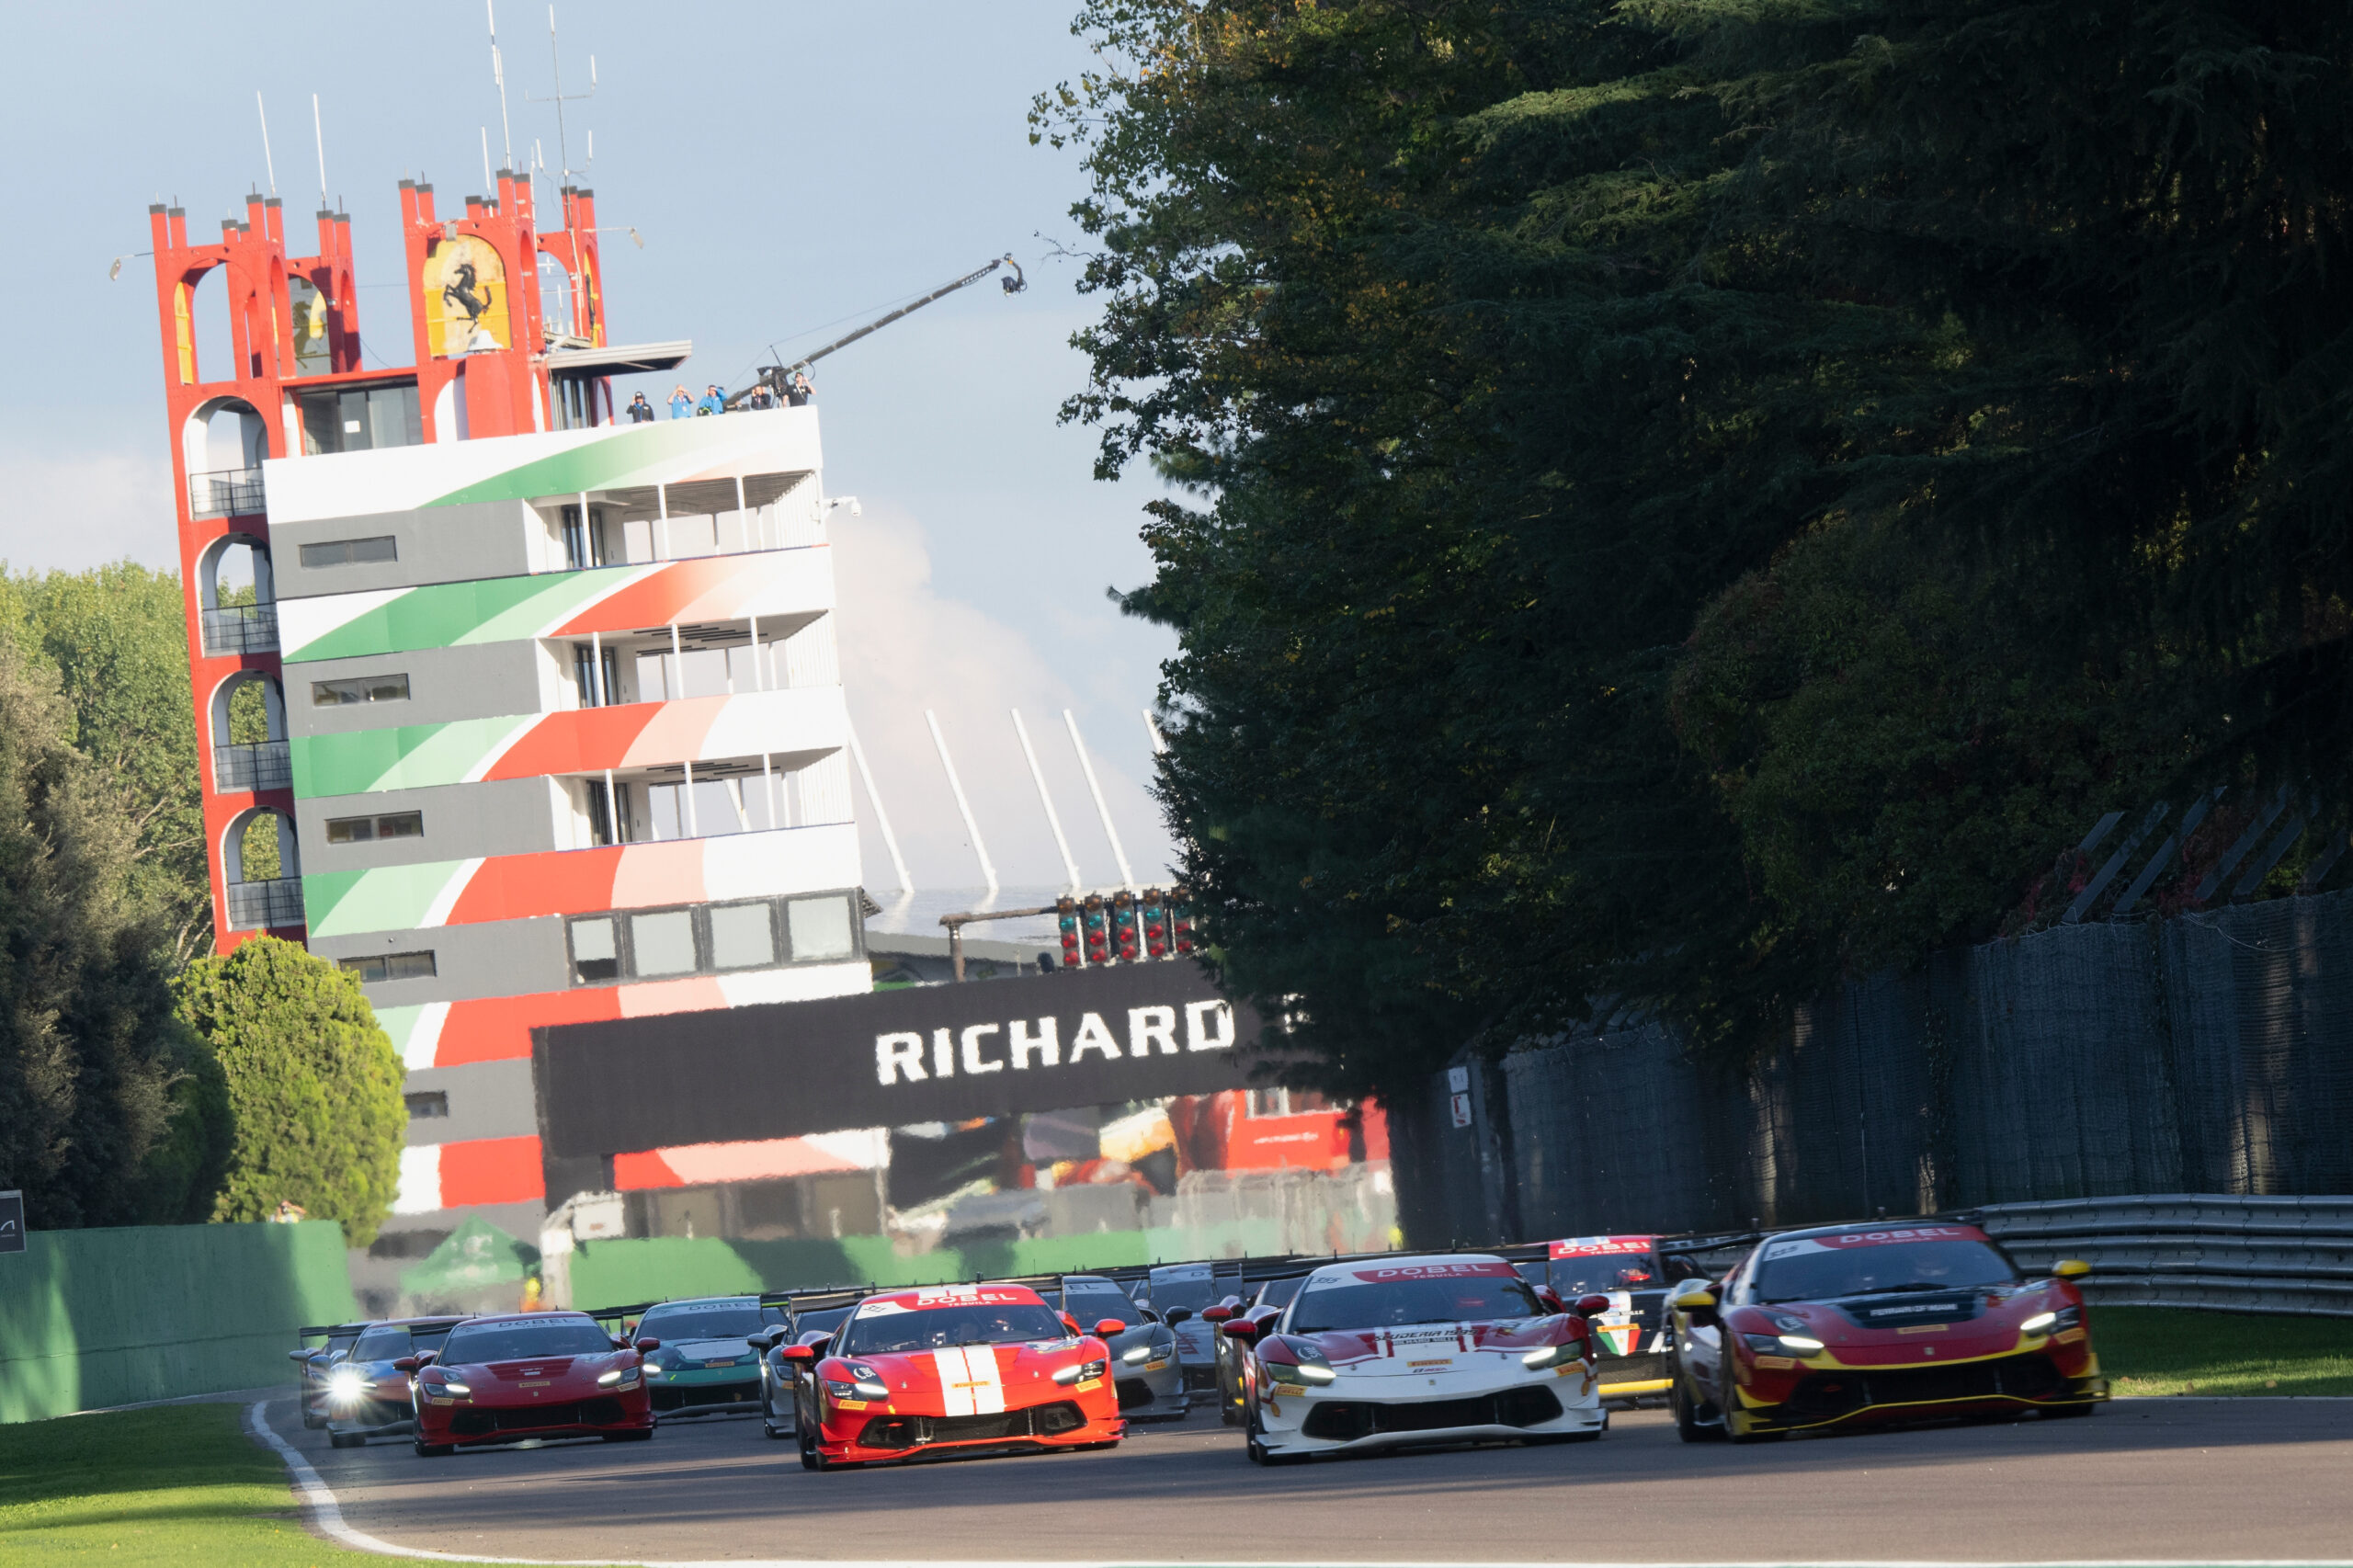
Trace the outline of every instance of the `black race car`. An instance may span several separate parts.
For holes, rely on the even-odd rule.
[[[300,1404],[303,1426],[314,1429],[327,1425],[327,1378],[333,1368],[347,1355],[352,1346],[369,1325],[366,1322],[352,1322],[329,1325],[305,1325],[297,1332],[305,1342],[317,1338],[324,1342],[288,1352],[298,1368]]]
[[[1546,1262],[1521,1266],[1519,1272],[1532,1283],[1543,1283],[1566,1301],[1598,1295],[1608,1300],[1608,1310],[1593,1318],[1601,1397],[1607,1402],[1662,1402],[1672,1387],[1673,1314],[1665,1306],[1669,1290],[1680,1281],[1705,1278],[1705,1271],[1693,1260],[1671,1252],[1663,1254],[1656,1235],[1638,1234],[1569,1238],[1550,1242]]]
[[[805,1365],[787,1359],[783,1353],[788,1346],[821,1344],[828,1340],[862,1297],[862,1291],[825,1292],[781,1301],[787,1321],[747,1335],[746,1341],[759,1356],[759,1412],[764,1434],[774,1440],[795,1437],[796,1378],[805,1373]]]
[[[343,1360],[327,1370],[326,1426],[335,1448],[358,1447],[373,1437],[414,1431],[415,1415],[412,1375],[400,1362],[438,1351],[451,1328],[462,1319],[454,1315],[381,1321],[368,1325]]]

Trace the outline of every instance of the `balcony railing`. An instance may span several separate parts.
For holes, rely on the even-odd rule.
[[[195,518],[258,514],[267,510],[263,476],[259,467],[189,474],[188,480],[190,516]]]
[[[300,878],[282,878],[230,884],[227,889],[230,923],[234,929],[278,928],[302,926],[306,920]]]
[[[273,652],[280,647],[274,603],[205,609],[201,613],[205,653],[210,655]]]
[[[218,745],[215,749],[215,789],[223,792],[290,789],[290,765],[289,742],[280,740],[254,744]]]

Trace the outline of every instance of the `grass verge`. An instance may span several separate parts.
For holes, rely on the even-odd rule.
[[[303,1527],[282,1461],[243,1430],[243,1404],[192,1404],[0,1426],[0,1564],[166,1564],[176,1568],[373,1568],[424,1560],[379,1556],[327,1544]]]
[[[2101,1363],[2119,1396],[2175,1395],[2353,1395],[2353,1319],[2254,1314],[2170,1308],[2095,1305],[2091,1328]]]

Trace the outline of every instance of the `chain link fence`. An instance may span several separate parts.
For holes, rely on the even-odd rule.
[[[1967,1207],[2180,1191],[2255,1196],[2353,1191],[2353,892],[2237,905],[2165,920],[2065,926],[1934,958],[1917,972],[1851,982],[1801,1011],[1790,1032],[1744,1073],[1718,1073],[1693,1062],[1666,1026],[1620,1016],[1578,1036],[1532,1042],[1494,1065],[1473,1062],[1437,1076],[1423,1104],[1392,1108],[1392,1131],[1408,1179],[1405,1223],[1415,1245],[1460,1239],[1768,1227]]]

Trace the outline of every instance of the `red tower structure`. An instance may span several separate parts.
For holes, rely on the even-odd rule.
[[[262,468],[264,459],[611,424],[610,369],[594,362],[606,340],[593,191],[562,188],[563,230],[539,231],[529,175],[502,170],[494,197],[468,196],[463,219],[440,220],[429,184],[402,181],[401,202],[415,355],[409,366],[364,365],[347,213],[320,210],[314,255],[290,256],[280,200],[249,194],[244,219],[224,220],[218,243],[189,244],[183,209],[156,205],[150,211],[191,672],[217,942],[224,951],[259,929],[300,940],[305,933],[291,822],[292,801]],[[214,271],[222,273],[228,306],[229,364],[199,363],[196,315],[199,287]],[[240,687],[262,683],[268,738],[233,744],[229,707]],[[249,876],[243,847],[248,825],[265,814],[279,823],[277,875]],[[229,551],[243,549],[253,562],[251,591],[223,597],[220,575]],[[223,469],[210,456],[213,420],[236,415],[240,460]],[[554,320],[542,299],[541,257],[553,262]],[[585,362],[568,369],[558,364],[568,353]]]

